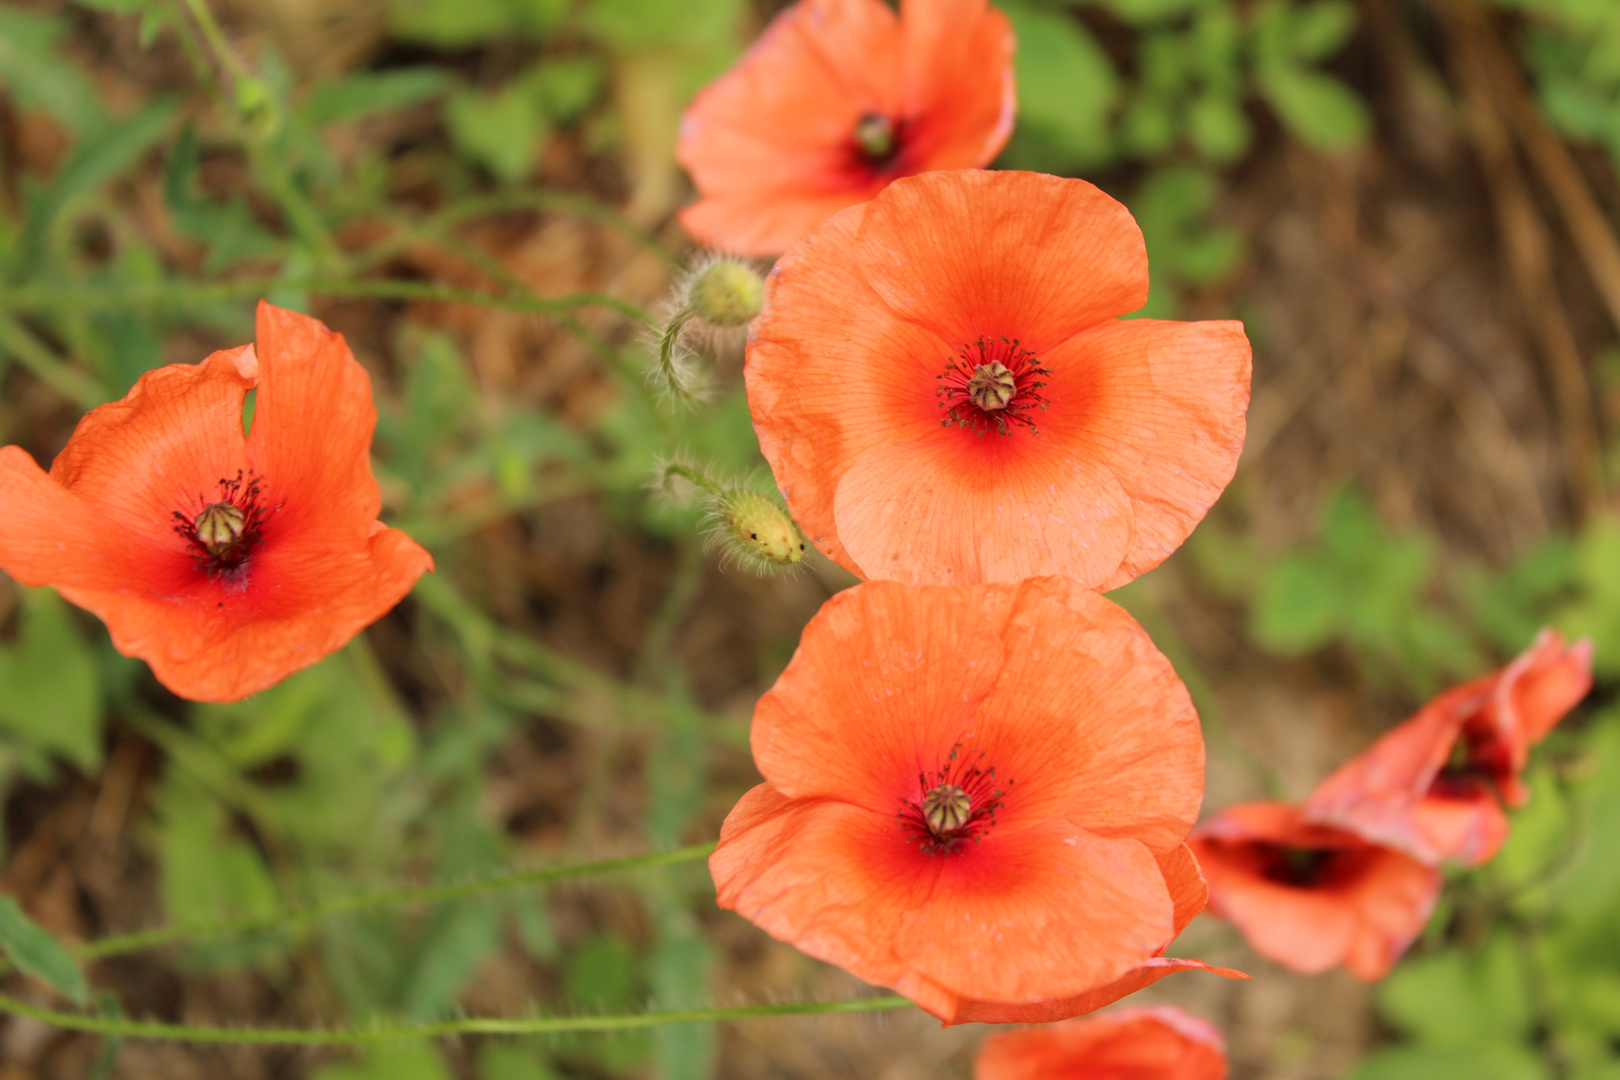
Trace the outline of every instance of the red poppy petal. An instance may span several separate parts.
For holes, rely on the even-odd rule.
[[[1167,853],[1158,856],[1158,861],[1174,904],[1174,932],[1177,936],[1207,906],[1209,890],[1201,870],[1189,845],[1182,843]]]
[[[1056,822],[1010,831],[994,831],[980,846],[937,861],[940,870],[927,904],[915,911],[895,934],[894,947],[915,973],[962,998],[977,996],[1009,1001],[1039,1001],[1113,980],[1153,955],[1170,935],[1173,906],[1151,852],[1134,840],[1097,837]],[[907,978],[893,984],[907,994]]]
[[[852,572],[860,572],[838,541],[832,499],[839,478],[857,456],[901,438],[924,438],[939,432],[940,411],[934,397],[935,378],[951,360],[953,347],[914,325],[897,320],[853,267],[855,240],[866,206],[841,211],[816,228],[779,261],[767,280],[766,308],[751,330],[745,374],[748,398],[762,450],[797,521],[818,548]]]
[[[1347,970],[1364,981],[1375,981],[1386,976],[1424,927],[1438,897],[1442,879],[1439,871],[1394,851],[1384,851],[1356,885],[1353,894],[1358,920],[1358,927],[1346,950],[1343,961]]]
[[[984,698],[978,713],[979,729],[1000,777],[1014,781],[1007,804],[1019,817],[1060,818],[1099,835],[1131,837],[1166,855],[1178,850],[1196,819],[1201,801],[1204,749],[1198,717],[1186,690],[1168,661],[1124,609],[1066,578],[1041,578],[1022,582],[1000,635],[1007,652],[994,690]]]
[[[805,0],[782,11],[740,60],[725,75],[701,91],[681,119],[679,159],[704,195],[744,191],[817,191],[818,184],[845,171],[849,142],[858,119],[867,112],[892,113],[896,103],[895,71],[899,49],[899,25],[893,13],[879,0]]]
[[[723,824],[719,843],[709,862],[719,906],[735,911],[774,937],[791,942],[808,955],[836,964],[870,982],[892,986],[906,968],[892,946],[893,936],[908,909],[927,901],[926,882],[920,887],[908,864],[884,857],[893,838],[882,834],[887,824],[880,815],[837,801],[787,798],[764,783],[746,793]]]
[[[757,702],[752,730],[752,747],[757,768],[775,788],[792,797],[831,796],[892,816],[904,781],[938,765],[962,734],[972,729],[975,704],[993,688],[1003,660],[1001,643],[984,629],[1002,623],[1013,602],[1013,590],[910,589],[890,583],[871,583],[841,592],[828,601],[805,628],[798,651],[773,688]]]
[[[293,533],[327,537],[337,544],[362,544],[381,506],[380,491],[371,473],[369,451],[376,418],[369,377],[356,361],[343,338],[320,321],[261,301],[257,315],[257,349],[261,368],[252,427],[248,437],[248,457],[267,484],[265,502],[276,509],[266,525],[266,540]]]
[[[169,576],[153,571],[172,555],[166,543],[161,544],[132,529],[125,532],[41,470],[29,454],[17,446],[0,447],[0,505],[6,509],[0,516],[0,568],[23,584],[33,586],[61,585],[92,589],[120,589],[135,581],[149,581]],[[183,558],[175,564],[182,569],[190,565]]]
[[[682,209],[678,217],[682,226],[700,245],[743,255],[770,256],[785,250],[819,224],[840,211],[868,200],[881,185],[875,185],[871,189],[855,188],[828,193],[808,192],[747,191],[712,195]]]
[[[247,581],[229,583],[190,572],[181,583],[160,593],[128,589],[126,579],[117,590],[62,587],[64,597],[102,618],[118,651],[147,661],[157,679],[179,696],[198,701],[235,701],[266,688],[343,647],[359,631],[388,612],[433,565],[429,554],[402,532],[379,525],[364,548],[348,551],[299,552],[293,545],[280,544],[255,556]]]
[[[1225,1080],[1228,1074],[1224,1043],[1218,1031],[1210,1023],[1172,1006],[1124,1008],[1094,1018],[992,1035],[985,1041],[974,1065],[975,1080],[1210,1080]]]
[[[945,1021],[947,1025],[975,1022],[1004,1024],[1013,1023],[1050,1023],[1091,1013],[1153,984],[1166,976],[1182,971],[1201,970],[1230,979],[1249,979],[1248,974],[1232,969],[1211,966],[1199,960],[1163,957],[1148,960],[1111,983],[1076,995],[1032,1003],[1017,1004],[979,1000],[963,1001],[950,1019],[931,1009],[931,1014]]]
[[[985,335],[1015,338],[1038,355],[1097,322],[1135,310],[1147,299],[1147,260],[1141,234],[1126,208],[1088,183],[1029,172],[963,170],[929,172],[895,181],[870,203],[860,230],[858,255],[863,276],[899,317],[919,322],[957,348]]]
[[[981,0],[902,0],[901,36],[902,94],[901,114],[916,126],[907,133],[910,154],[927,169],[975,168],[992,160],[1010,137],[1016,110],[1013,58],[1016,43],[1008,17]]]
[[[1134,509],[1131,545],[1112,575],[1098,584],[1104,591],[1120,586],[1159,564],[1185,540],[1231,480],[1244,442],[1252,353],[1241,323],[1231,321],[1177,322],[1132,320],[1106,322],[1041,357],[1052,370],[1046,391],[1053,404],[1040,423],[1057,452],[1107,467]]]
[[[964,585],[993,581],[1015,581],[1060,570],[1093,587],[1116,576],[1134,538],[1134,509],[1114,473],[1103,462],[1060,454],[1028,437],[967,439],[957,430],[924,441],[902,442],[873,449],[855,461],[837,484],[833,501],[836,535],[864,577],[920,583],[941,582]]]
[[[186,544],[173,532],[175,510],[193,513],[216,498],[221,479],[231,479],[247,466],[242,420],[245,394],[256,385],[257,365],[252,345],[214,353],[200,364],[173,364],[144,373],[123,399],[97,407],[82,418],[66,446],[51,465],[50,478],[71,491],[100,517],[103,529],[138,537],[158,547],[183,554]]]

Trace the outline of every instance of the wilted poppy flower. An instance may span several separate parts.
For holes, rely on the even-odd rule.
[[[974,1080],[1226,1080],[1228,1067],[1223,1038],[1210,1023],[1171,1005],[1122,1009],[1095,1017],[993,1035],[985,1041],[974,1064]]]
[[[1251,353],[1240,323],[1119,320],[1147,297],[1147,264],[1140,232],[1125,208],[1085,181],[1021,172],[933,172],[897,182],[868,204],[843,211],[815,230],[776,265],[748,348],[747,391],[761,445],[794,515],[814,543],[840,564],[866,578],[965,584],[1061,573],[1094,588],[1113,589],[1158,564],[1186,538],[1230,479],[1242,447]]]
[[[0,448],[0,567],[25,585],[54,585],[67,599],[101,617],[120,652],[143,659],[173,693],[196,700],[228,701],[256,692],[335,651],[400,600],[433,559],[409,537],[376,521],[381,499],[368,459],[375,414],[368,378],[342,339],[315,319],[260,303],[254,345],[216,352],[198,365],[169,365],[144,374],[123,400],[98,407],[83,418],[47,474],[18,446]],[[251,432],[243,436],[244,401],[256,389]]]
[[[1447,859],[1474,866],[1493,856],[1507,837],[1508,823],[1502,804],[1521,806],[1529,796],[1520,779],[1531,746],[1544,737],[1585,695],[1591,686],[1592,643],[1586,640],[1566,647],[1557,631],[1544,629],[1529,649],[1501,670],[1445,692],[1330,776],[1305,803],[1308,818],[1356,831],[1367,838],[1433,864]]]
[[[1402,853],[1372,843],[1349,831],[1307,823],[1297,807],[1278,803],[1253,803],[1232,807],[1196,829],[1188,840],[1210,884],[1210,911],[1233,922],[1257,952],[1292,970],[1313,974],[1341,964],[1362,980],[1382,979],[1426,923],[1442,882],[1438,871]]]
[[[1073,997],[1119,979],[1159,954],[1175,933],[1177,898],[1167,877],[1191,866],[1182,844],[1202,796],[1203,749],[1196,715],[1181,681],[1138,625],[1117,606],[1066,579],[956,588],[869,583],[834,596],[811,621],[789,666],[755,709],[751,746],[766,782],[747,793],[728,817],[710,864],[721,906],[734,909],[773,935],[869,981],[892,986],[942,1020],[958,1023],[964,1003],[1034,1003]]]
[[[871,198],[896,178],[929,170],[984,166],[992,160],[1010,136],[1016,106],[1013,77],[1014,38],[1007,17],[981,0],[902,0],[899,17],[881,0],[802,0],[779,14],[762,36],[732,69],[702,92],[683,116],[677,153],[702,197],[682,212],[680,221],[701,244],[742,254],[776,256],[833,212]]]

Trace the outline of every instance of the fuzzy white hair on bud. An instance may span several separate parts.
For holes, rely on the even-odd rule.
[[[719,553],[722,565],[735,564],[762,576],[793,571],[802,564],[809,546],[778,494],[759,490],[747,482],[713,479],[705,470],[688,460],[676,459],[658,463],[650,485],[654,490],[678,500],[695,490],[700,495],[707,547]]]
[[[747,260],[715,253],[705,253],[696,258],[675,284],[664,306],[665,318],[655,329],[656,363],[649,376],[674,401],[691,407],[709,396],[709,377],[700,362],[700,356],[712,359],[740,348],[747,326],[763,309],[764,281],[757,269]]]

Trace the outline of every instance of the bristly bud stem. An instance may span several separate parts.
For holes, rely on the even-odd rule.
[[[724,353],[727,341],[741,341],[743,329],[761,312],[764,301],[764,283],[759,273],[746,261],[727,256],[708,254],[700,256],[682,277],[665,309],[668,313],[662,326],[656,330],[657,364],[651,376],[677,401],[690,406],[706,397],[705,374],[696,364],[692,344],[711,358],[717,348]]]
[[[759,491],[740,483],[715,480],[700,468],[687,462],[675,461],[661,464],[651,486],[667,493],[677,478],[690,482],[702,492],[707,546],[720,552],[722,565],[731,561],[762,576],[795,569],[801,564],[807,551],[807,543],[778,495]]]

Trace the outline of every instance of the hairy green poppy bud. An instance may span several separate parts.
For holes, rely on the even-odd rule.
[[[710,514],[711,538],[728,556],[757,572],[789,568],[801,564],[806,552],[806,543],[785,507],[773,497],[744,489],[733,488],[724,491],[714,499]]]
[[[722,258],[700,271],[693,280],[690,289],[690,308],[697,317],[715,326],[732,327],[746,324],[759,314],[763,305],[763,281],[753,269],[738,260]]]

